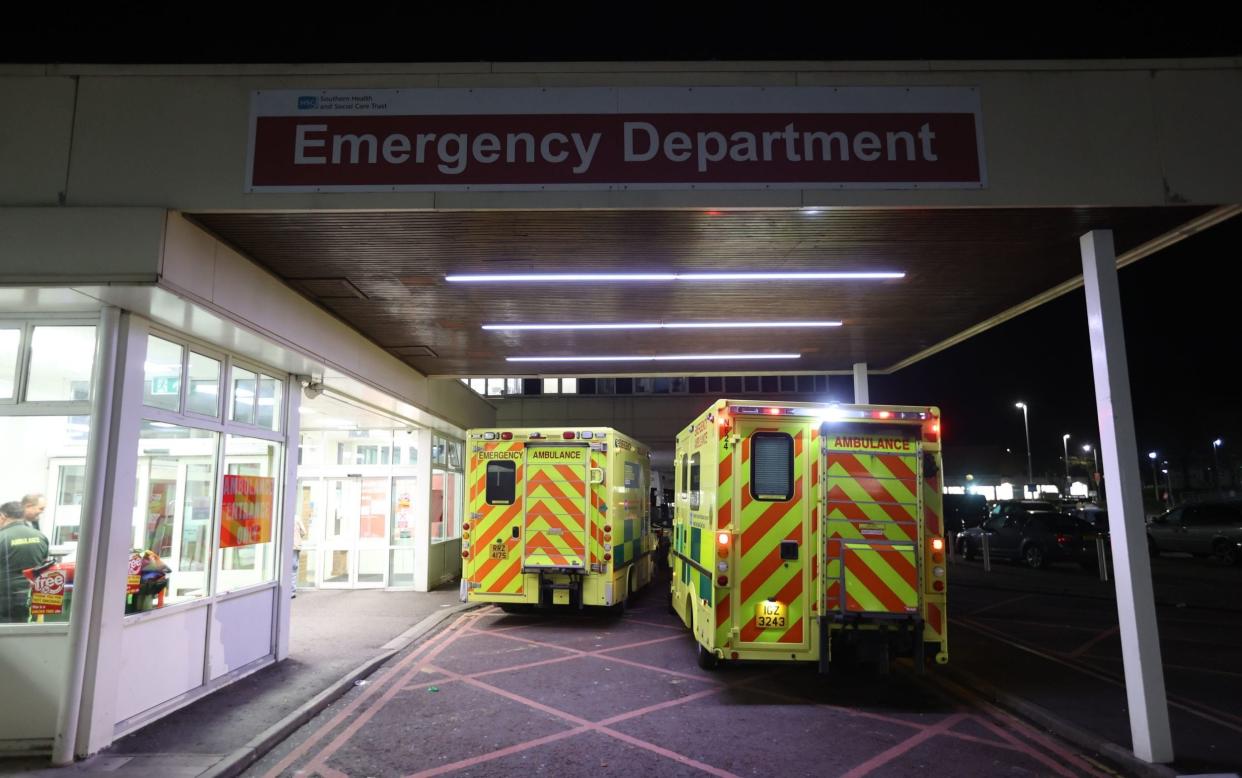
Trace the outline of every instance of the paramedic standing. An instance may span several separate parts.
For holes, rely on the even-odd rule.
[[[29,621],[29,598],[31,586],[23,571],[38,567],[48,560],[48,540],[42,533],[27,523],[20,503],[15,501],[0,505],[0,622],[13,623],[23,623]]]

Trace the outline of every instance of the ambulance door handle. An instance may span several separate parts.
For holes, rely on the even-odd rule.
[[[520,539],[520,526],[512,526],[512,539]]]
[[[604,484],[605,480],[605,474],[603,468],[589,468],[589,480],[591,484]]]

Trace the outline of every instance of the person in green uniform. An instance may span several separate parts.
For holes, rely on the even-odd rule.
[[[0,622],[13,623],[29,622],[30,581],[24,576],[24,571],[41,565],[48,560],[48,538],[41,532],[27,523],[21,503],[15,501],[0,505]]]

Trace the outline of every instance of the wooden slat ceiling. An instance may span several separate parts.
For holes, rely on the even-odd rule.
[[[207,213],[192,215],[200,224],[425,374],[467,376],[657,372],[672,375],[735,371],[747,372],[848,370],[855,361],[885,368],[1082,273],[1078,237],[1092,228],[1112,228],[1119,255],[1205,212],[1201,207],[1146,208],[758,211],[550,211]],[[905,271],[905,279],[884,281],[731,283],[448,284],[442,278],[449,273],[763,271]],[[744,320],[836,319],[845,325],[835,329],[548,332],[496,332],[480,330],[483,323]],[[538,364],[505,362],[507,356],[562,354],[661,354],[771,352],[800,352],[801,359],[769,362]]]

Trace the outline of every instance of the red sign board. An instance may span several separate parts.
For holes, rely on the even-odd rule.
[[[225,548],[265,543],[272,539],[272,525],[274,502],[274,479],[269,477],[234,475],[225,475],[223,481],[222,514],[220,545]]]
[[[248,191],[333,191],[747,188],[979,188],[985,186],[978,92],[972,88],[661,88],[418,90],[259,92],[253,98]]]

